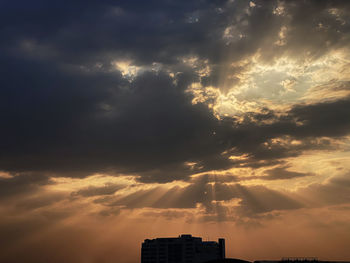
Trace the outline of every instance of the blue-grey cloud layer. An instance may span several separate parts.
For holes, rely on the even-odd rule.
[[[191,173],[217,169],[226,169],[238,164],[228,158],[234,148],[235,154],[248,154],[251,158],[242,165],[256,167],[264,160],[265,164],[278,164],[284,157],[296,156],[306,149],[328,147],[330,142],[316,143],[311,139],[319,137],[340,137],[348,134],[350,129],[350,99],[346,98],[336,101],[307,105],[296,105],[282,116],[275,114],[271,109],[261,114],[247,113],[246,121],[238,123],[233,116],[219,121],[205,103],[193,105],[191,94],[185,91],[190,83],[199,81],[216,85],[223,64],[254,54],[259,48],[264,50],[265,59],[270,60],[283,53],[296,56],[302,51],[310,51],[311,57],[320,56],[331,49],[346,46],[349,36],[349,26],[330,14],[327,10],[334,8],[342,9],[343,17],[348,18],[350,5],[345,1],[283,1],[292,31],[288,36],[287,45],[272,52],[270,43],[279,30],[284,18],[271,12],[278,6],[278,1],[255,1],[256,6],[251,8],[248,1],[149,1],[78,1],[69,4],[58,1],[3,1],[1,10],[0,97],[1,123],[0,138],[0,170],[12,172],[46,172],[69,176],[83,176],[96,172],[113,171],[139,174],[141,181],[152,181],[163,182],[187,178]],[[196,56],[209,62],[213,69],[211,75],[201,79],[196,70],[181,63],[181,57]],[[132,79],[126,77],[112,67],[112,61],[130,59],[135,65],[148,68]],[[301,146],[266,148],[263,143],[273,138],[287,135],[305,141]],[[227,42],[222,37],[223,29],[233,24],[246,36],[240,41]],[[315,31],[316,21],[321,22],[330,29],[326,32]],[[150,70],[151,63],[159,63],[163,67],[157,71]],[[273,120],[270,125],[250,120]],[[191,169],[185,162],[197,162],[197,167]],[[167,70],[179,73],[173,78],[169,76]]]

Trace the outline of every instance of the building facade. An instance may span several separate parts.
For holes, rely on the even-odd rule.
[[[218,242],[212,241],[202,241],[202,238],[198,237],[193,237],[190,235],[182,235],[176,238],[165,238],[147,239],[142,243],[141,254],[141,263],[203,263],[212,260],[221,259],[225,258],[225,239],[219,239]]]

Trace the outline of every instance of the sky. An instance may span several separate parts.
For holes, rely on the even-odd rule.
[[[325,260],[350,260],[350,1],[328,0],[147,0],[77,0],[73,1],[43,0],[1,0],[0,5],[0,242],[0,263],[34,262],[97,263],[139,263],[141,243],[145,238],[168,237],[189,234],[208,240],[226,239],[226,256],[249,260],[276,259],[295,256],[316,257]]]

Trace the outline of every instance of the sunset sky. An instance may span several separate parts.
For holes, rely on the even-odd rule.
[[[226,256],[248,260],[275,259],[296,256],[311,256],[326,260],[350,260],[350,1],[300,0],[291,1],[235,0],[0,0],[0,263],[139,263],[141,243],[145,238],[168,237],[189,234],[211,240],[226,238]]]

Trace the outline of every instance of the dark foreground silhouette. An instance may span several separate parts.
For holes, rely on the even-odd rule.
[[[240,259],[230,258],[224,258],[226,259],[221,259],[208,261],[205,263],[252,263],[252,262]]]
[[[324,260],[326,261],[320,260],[261,260],[252,262],[240,259],[230,258],[226,258],[224,259],[220,259],[207,261],[204,263],[350,263],[350,261],[330,261]]]
[[[253,262],[241,259],[233,258],[226,258],[225,253],[225,238],[219,238],[218,241],[205,241],[200,237],[195,237],[190,234],[183,234],[176,237],[166,237],[151,239],[145,239],[141,246],[141,263],[350,263],[349,261],[324,261],[320,260],[316,257],[284,257],[279,260],[257,260]]]

